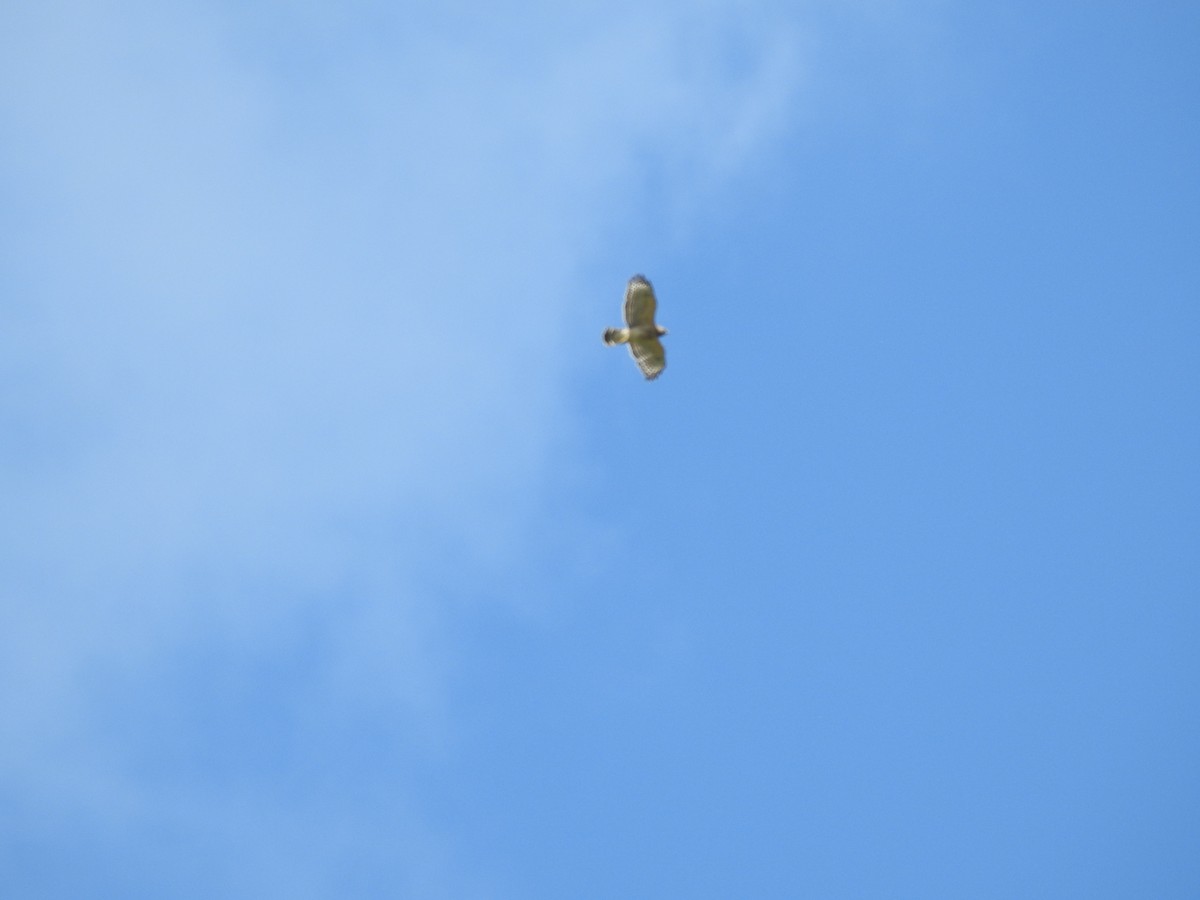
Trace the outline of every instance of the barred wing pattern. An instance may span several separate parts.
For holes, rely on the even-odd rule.
[[[627,325],[632,327],[649,325],[653,327],[656,308],[656,298],[651,284],[641,275],[635,275],[628,282],[625,294],[624,307],[624,318]]]
[[[664,369],[666,364],[664,347],[657,337],[647,337],[630,339],[629,345],[630,351],[636,363],[648,381],[658,377]]]

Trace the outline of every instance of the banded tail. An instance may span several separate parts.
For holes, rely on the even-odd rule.
[[[628,328],[606,328],[603,334],[603,339],[605,344],[610,346],[629,342],[630,337]]]

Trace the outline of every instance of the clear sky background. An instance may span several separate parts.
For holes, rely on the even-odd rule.
[[[359,897],[1197,898],[1200,877],[1200,7],[1183,2],[889,2],[339,3],[6,0],[0,8],[0,882],[12,898]],[[644,383],[625,351],[600,344],[635,271],[656,284],[670,365],[659,382]]]

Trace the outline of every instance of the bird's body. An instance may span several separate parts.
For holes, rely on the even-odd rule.
[[[654,322],[656,300],[652,284],[641,274],[632,277],[627,284],[623,310],[626,327],[605,329],[603,339],[607,345],[628,344],[632,356],[645,377],[650,380],[658,377],[665,367],[665,351],[659,338],[667,334],[667,330]]]

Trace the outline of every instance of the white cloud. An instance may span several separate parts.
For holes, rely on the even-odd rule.
[[[518,561],[568,421],[562,395],[571,302],[609,311],[617,284],[579,285],[578,268],[644,174],[647,159],[667,160],[680,196],[744,163],[783,117],[797,77],[793,46],[784,31],[740,27],[729,9],[546,8],[545,28],[530,35],[500,12],[461,31],[438,5],[398,15],[384,5],[260,5],[254,12],[115,2],[111,4],[30,4],[0,13],[0,187],[13,201],[3,219],[0,418],[7,433],[0,447],[0,712],[7,723],[0,778],[36,802],[83,803],[151,818],[163,814],[138,776],[124,715],[174,689],[173,670],[200,646],[242,663],[292,657],[306,640],[317,648],[290,690],[305,691],[308,738],[347,708],[423,710],[407,722],[435,721],[445,638],[435,599],[446,560],[499,572]],[[163,727],[201,731],[188,710],[173,711]],[[110,786],[91,799],[81,783]]]

